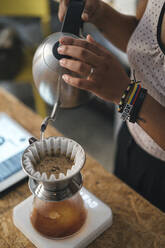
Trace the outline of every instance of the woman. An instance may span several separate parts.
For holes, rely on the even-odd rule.
[[[90,91],[107,101],[110,101],[118,105],[121,99],[125,99],[119,104],[123,119],[127,119],[127,125],[125,121],[120,131],[118,139],[118,146],[116,160],[115,174],[124,181],[149,200],[154,205],[165,211],[165,203],[164,199],[165,191],[165,14],[165,0],[140,0],[138,4],[136,17],[132,16],[127,16],[119,13],[100,0],[86,0],[85,8],[81,18],[94,24],[110,42],[128,54],[131,70],[135,71],[136,79],[140,81],[143,88],[140,89],[141,95],[135,95],[135,88],[127,88],[130,83],[130,80],[117,60],[110,52],[94,41],[92,37],[88,35],[86,40],[77,40],[69,37],[65,37],[60,40],[61,45],[58,51],[60,54],[69,55],[73,59],[60,59],[60,65],[81,75],[81,77],[72,77],[68,75],[62,75],[65,82],[76,87]],[[61,0],[59,11],[59,19],[62,20],[66,10],[68,0]],[[137,97],[134,104],[132,97]],[[137,83],[132,87],[140,87]],[[125,108],[130,106],[130,110]],[[132,123],[132,119],[137,123]]]

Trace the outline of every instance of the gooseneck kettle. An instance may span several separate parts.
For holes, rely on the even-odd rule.
[[[59,45],[59,39],[64,36],[68,36],[80,39],[80,31],[82,24],[81,16],[84,8],[84,0],[70,0],[66,14],[63,22],[62,27],[60,32],[54,33],[47,37],[41,44],[36,51],[33,60],[33,76],[35,84],[41,96],[48,104],[53,105],[58,101],[59,93],[59,87],[58,83],[60,78],[60,107],[67,108],[75,107],[82,104],[87,102],[90,99],[91,95],[89,92],[79,89],[69,85],[63,81],[62,76],[65,73],[75,76],[76,74],[60,66],[59,60],[65,56],[58,54],[57,49]]]

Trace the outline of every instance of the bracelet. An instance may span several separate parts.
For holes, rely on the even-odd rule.
[[[127,99],[134,86],[133,80],[128,86],[126,90],[124,92],[119,103],[118,110],[118,112],[122,113],[124,109],[125,105],[125,104],[127,101]]]
[[[129,85],[126,91],[124,91],[124,93],[119,104],[118,112],[122,113],[121,114],[121,119],[124,121],[128,120],[133,123],[134,123],[137,121],[140,110],[146,96],[147,92],[147,90],[141,87],[141,85],[137,82],[133,81],[133,83],[129,84]]]
[[[121,116],[121,119],[124,121],[126,121],[129,117],[133,106],[127,103],[125,106]]]
[[[141,85],[136,83],[134,88],[133,91],[132,91],[128,101],[128,104],[134,105],[139,94],[141,89]]]
[[[142,88],[136,102],[135,101],[134,108],[133,106],[131,113],[130,111],[130,116],[129,121],[133,123],[135,123],[137,121],[140,110],[145,98],[147,94],[147,90],[143,88]]]
[[[122,112],[121,119],[122,117],[123,121],[128,120],[132,109],[140,92],[141,86],[138,82],[134,82],[127,93],[127,95],[124,100],[124,101],[121,106],[119,104],[119,110],[118,110],[121,114]]]

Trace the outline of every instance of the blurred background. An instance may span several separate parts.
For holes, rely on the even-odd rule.
[[[32,60],[34,52],[43,39],[51,33],[60,31],[61,24],[59,23],[57,15],[59,5],[58,1],[50,0],[0,0],[0,86],[13,94],[24,103],[44,118],[47,113],[51,111],[52,107],[45,104],[39,96],[33,84],[32,71]],[[87,153],[91,155],[105,167],[109,171],[113,172],[115,148],[115,141],[117,130],[120,125],[120,120],[113,104],[105,102],[95,97],[88,104],[72,109],[60,109],[58,116],[54,125],[65,136],[72,138],[78,142],[83,146]],[[127,55],[117,49],[104,38],[96,28],[96,27],[90,24],[85,24],[83,30],[84,35],[89,33],[100,43],[115,54],[129,75],[129,68]],[[133,15],[135,14],[137,0],[104,0],[122,13]]]

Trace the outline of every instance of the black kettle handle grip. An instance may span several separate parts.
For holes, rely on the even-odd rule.
[[[70,0],[66,14],[62,25],[61,32],[64,32],[73,34],[77,36],[79,36],[80,29],[82,25],[82,21],[81,16],[84,9],[85,3],[85,1],[83,0]]]

